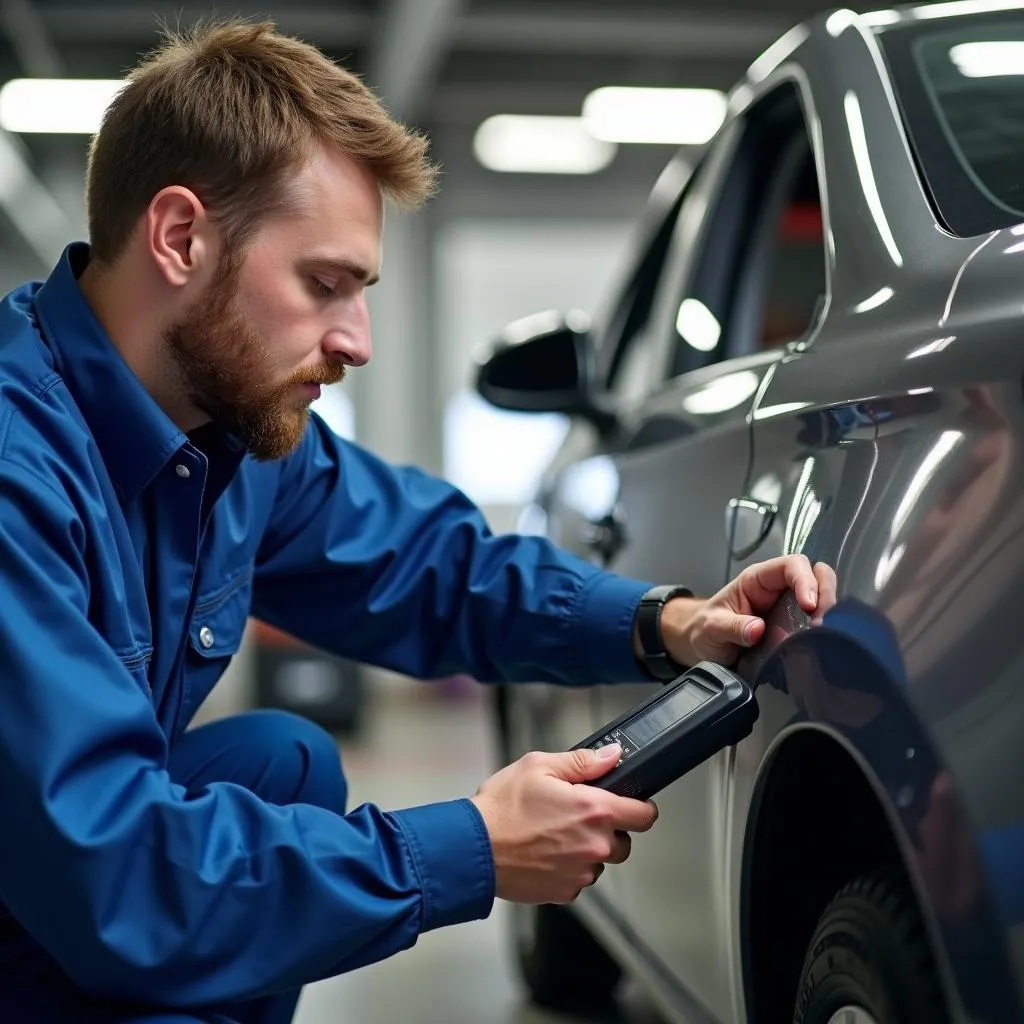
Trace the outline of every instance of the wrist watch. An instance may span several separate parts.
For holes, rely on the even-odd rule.
[[[652,588],[642,597],[635,616],[636,631],[642,653],[640,660],[641,667],[654,679],[667,682],[679,676],[686,669],[671,658],[664,645],[660,623],[662,613],[666,602],[678,597],[694,597],[693,592],[687,588],[675,585],[664,585]]]

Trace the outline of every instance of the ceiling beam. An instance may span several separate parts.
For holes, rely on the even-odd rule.
[[[648,13],[592,14],[582,17],[551,4],[518,13],[514,9],[466,11],[463,0],[390,0],[383,21],[361,10],[341,7],[304,6],[300,0],[278,7],[272,18],[280,29],[331,50],[359,48],[376,41],[378,66],[400,68],[395,74],[413,81],[416,76],[401,68],[395,55],[412,54],[410,68],[436,61],[439,43],[482,52],[525,52],[632,56],[729,57],[755,55],[786,31],[795,17],[740,10],[724,15],[682,12],[670,15]],[[157,0],[143,6],[125,1],[79,4],[68,0],[39,7],[39,17],[52,38],[60,42],[149,44],[158,34],[161,24],[185,27],[210,16],[210,8],[195,2],[181,6]],[[243,16],[259,16],[260,8],[244,1],[231,7]]]
[[[598,15],[576,16],[547,8],[526,13],[481,11],[459,21],[453,43],[467,50],[631,56],[684,57],[715,57],[755,56],[791,27],[789,19],[755,13],[737,12],[724,16],[680,12],[671,16],[647,14]]]
[[[209,20],[214,13],[209,6],[196,3],[181,5],[154,0],[144,5],[129,2],[90,4],[69,2],[46,5],[39,14],[53,39],[83,43],[123,43],[149,46],[158,38],[164,25],[174,29],[186,29],[202,20]],[[271,16],[252,3],[238,3],[231,6],[230,11],[251,19],[270,18],[282,32],[299,37],[324,48],[344,50],[365,43],[373,24],[373,16],[359,11],[322,7],[305,7],[300,4],[283,4]]]
[[[8,38],[26,76],[46,78],[64,76],[64,63],[36,6],[29,0],[0,0],[0,28]]]
[[[465,0],[386,0],[376,47],[371,52],[368,70],[369,83],[379,93],[393,116],[407,122],[415,121],[425,109],[427,99],[436,82],[441,63],[450,44],[452,32]]]

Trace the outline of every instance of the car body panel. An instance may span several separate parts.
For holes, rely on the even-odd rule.
[[[747,564],[799,551],[837,569],[839,602],[822,625],[812,625],[789,598],[771,612],[766,643],[741,661],[740,671],[758,684],[759,719],[749,739],[712,759],[660,794],[658,829],[634,843],[632,856],[579,899],[579,912],[646,984],[670,1020],[750,1021],[750,960],[744,925],[759,796],[780,756],[804,731],[814,730],[848,752],[877,796],[920,900],[955,1022],[1024,1020],[1024,646],[1019,623],[1024,594],[1024,331],[1024,226],[1014,225],[982,237],[956,238],[940,225],[915,166],[873,24],[891,26],[910,16],[837,13],[798,26],[755,63],[731,96],[729,118],[683,204],[637,386],[620,398],[623,432],[611,443],[579,425],[553,466],[539,500],[552,539],[633,577],[680,582],[709,595]],[[826,296],[808,330],[785,346],[722,361],[671,379],[673,309],[693,274],[748,111],[786,82],[799,89],[821,195]],[[598,686],[585,705],[577,696],[570,729],[549,725],[548,737],[569,745],[653,692],[651,686]],[[734,497],[769,510],[760,542],[729,553],[741,532],[725,510]],[[624,533],[612,556],[588,544],[594,525],[610,515]]]
[[[677,432],[677,439],[633,447],[613,456],[620,484],[618,502],[629,538],[620,555],[609,564],[614,570],[637,578],[660,580],[687,552],[687,584],[697,592],[714,592],[723,584],[726,567],[724,557],[727,504],[742,488],[749,451],[749,433],[744,404],[706,418],[712,422],[697,425],[685,411],[685,402],[740,376],[740,393],[752,394],[769,362],[751,357],[740,367],[716,367],[714,373],[702,372],[700,381],[681,380],[653,399],[648,407],[659,438]],[[658,951],[670,951],[673,965],[696,998],[717,1014],[729,993],[722,954],[725,934],[713,935],[714,921],[724,926],[728,918],[717,905],[722,850],[717,848],[716,809],[704,797],[723,775],[721,759],[712,759],[667,789],[657,798],[661,812],[658,843],[635,843],[630,859],[616,871],[614,899],[620,912],[644,944]],[[658,684],[599,686],[597,725],[615,718],[654,691]],[[665,889],[672,890],[687,914],[665,914]],[[694,545],[695,537],[711,538],[710,544]],[[689,481],[688,487],[679,487],[680,478]]]

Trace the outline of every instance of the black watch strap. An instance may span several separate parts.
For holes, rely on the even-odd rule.
[[[653,679],[667,681],[675,678],[686,670],[670,657],[664,645],[660,625],[661,616],[665,605],[668,601],[678,597],[693,597],[693,592],[683,586],[665,585],[652,588],[642,597],[635,620],[639,642],[642,651],[641,664]]]

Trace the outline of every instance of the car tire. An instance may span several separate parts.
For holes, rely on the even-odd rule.
[[[794,1024],[946,1024],[948,1017],[931,950],[915,896],[905,877],[899,871],[881,871],[863,875],[842,888],[828,905],[818,923],[807,952],[798,989]]]
[[[563,1013],[582,1014],[600,1013],[612,1006],[621,974],[619,966],[571,911],[564,907],[555,905],[527,906],[513,905],[517,959],[521,976],[534,1003],[545,1009]]]

